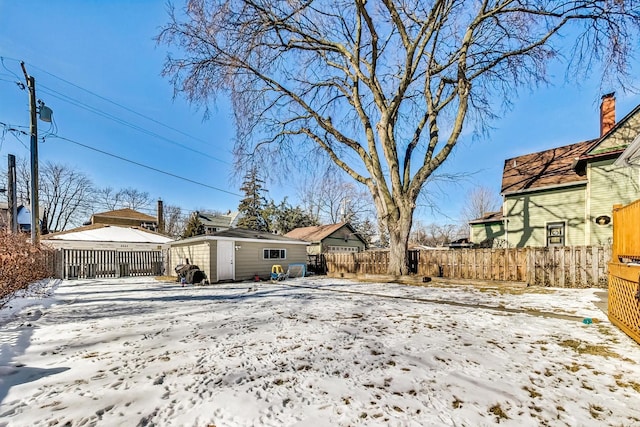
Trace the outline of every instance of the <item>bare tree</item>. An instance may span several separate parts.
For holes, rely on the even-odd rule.
[[[480,218],[486,213],[498,211],[500,209],[501,201],[499,196],[489,188],[485,186],[476,186],[467,192],[465,203],[462,209],[461,215],[463,220],[466,222]]]
[[[180,207],[172,205],[164,205],[163,209],[164,227],[164,232],[168,235],[172,237],[177,238],[181,236],[185,230],[187,219],[182,213],[182,209]]]
[[[298,190],[303,209],[307,211],[321,223],[351,222],[356,223],[375,217],[375,209],[370,194],[365,188],[359,187],[357,183],[344,181],[339,175],[339,171],[334,169],[328,171],[319,177],[314,177],[301,185]]]
[[[120,196],[120,192],[116,192],[112,187],[105,187],[96,190],[95,194],[95,198],[94,205],[96,209],[101,210],[116,210],[121,204]]]
[[[90,215],[92,208],[94,189],[91,179],[83,173],[72,168],[71,166],[48,161],[39,166],[39,196],[40,208],[44,211],[46,222],[44,229],[51,231],[62,231],[71,226],[81,225]],[[29,206],[31,197],[30,192],[31,173],[29,164],[25,158],[17,159],[16,182],[18,203]],[[6,182],[6,173],[3,169],[1,182]]]
[[[92,181],[82,172],[73,169],[69,166],[47,162],[40,167],[39,180],[39,196],[42,205],[46,210],[47,226],[49,231],[64,231],[69,226],[78,226],[90,216],[93,191]]]
[[[148,192],[143,192],[131,187],[121,189],[116,191],[111,187],[104,187],[96,191],[94,205],[98,210],[113,210],[125,208],[136,210],[143,208],[149,208],[153,201]]]
[[[436,247],[447,245],[458,238],[460,234],[460,227],[454,224],[443,224],[445,225],[431,224],[426,225],[416,220],[410,237],[410,242],[421,245]]]
[[[444,163],[456,145],[467,121],[482,128],[484,120],[495,114],[497,102],[508,102],[517,87],[546,81],[548,63],[564,53],[554,41],[561,30],[566,38],[576,35],[571,65],[585,74],[592,73],[594,61],[603,60],[606,70],[623,77],[628,67],[628,57],[637,46],[640,11],[635,0],[588,0],[556,1],[534,0],[395,0],[278,1],[262,0],[188,0],[186,8],[179,13],[171,12],[170,21],[158,37],[158,41],[183,48],[183,58],[168,58],[164,70],[178,93],[182,92],[190,102],[206,106],[216,96],[230,94],[237,126],[236,154],[239,159],[278,154],[269,161],[290,160],[289,151],[300,150],[308,154],[310,145],[370,190],[378,215],[390,234],[390,274],[408,273],[406,250],[417,201],[427,179]]]
[[[150,196],[148,192],[143,192],[131,187],[121,189],[118,193],[119,198],[121,202],[121,206],[125,208],[129,208],[135,210],[142,208],[148,208],[152,204],[153,200]]]

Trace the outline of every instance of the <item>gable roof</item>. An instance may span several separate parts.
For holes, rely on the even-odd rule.
[[[498,211],[496,212],[487,212],[483,214],[481,218],[475,219],[468,222],[470,224],[492,223],[497,222],[502,222],[503,220],[503,215],[502,211]]]
[[[640,131],[639,129],[633,136],[625,135],[616,140],[614,137],[621,132],[623,127],[636,116],[636,114],[640,113],[640,104],[619,121],[605,134],[595,141],[592,147],[590,147],[584,155],[584,157],[590,157],[605,154],[612,152],[622,152],[631,142]]]
[[[628,145],[624,151],[620,156],[615,162],[614,165],[619,166],[638,166],[640,158],[640,131],[637,136],[632,143]]]
[[[303,227],[297,228],[285,234],[284,236],[310,242],[320,242],[342,228],[347,227],[350,231],[350,233],[354,235],[364,243],[362,238],[348,222],[341,222],[340,223],[316,226]]]
[[[574,170],[574,165],[578,158],[593,146],[595,140],[590,140],[555,148],[535,153],[531,153],[505,160],[503,172],[501,191],[503,195],[518,193],[553,187],[558,187],[586,183],[586,179]]]
[[[49,234],[42,236],[42,240],[90,241],[105,242],[151,243],[165,244],[173,240],[167,236],[138,227],[125,227],[103,224],[94,224],[92,225],[84,226],[65,231]]]
[[[92,222],[95,216],[104,218],[108,218],[129,219],[142,221],[147,222],[156,222],[157,220],[155,217],[139,212],[129,208],[125,208],[121,209],[104,212],[92,214]]]
[[[232,228],[225,230],[209,234],[205,234],[173,241],[172,244],[180,245],[186,243],[213,240],[222,240],[245,241],[276,244],[281,243],[304,245],[308,245],[308,243],[304,241],[280,235],[273,234],[268,232],[263,232],[240,228]]]
[[[238,214],[237,212],[224,215],[199,212],[197,212],[198,218],[201,223],[205,226],[210,227],[224,227],[229,228],[233,226]]]
[[[633,110],[617,123],[604,135],[600,138],[594,141],[593,145],[579,158],[575,165],[575,169],[582,174],[586,167],[588,161],[611,159],[615,159],[622,155],[633,144],[640,133],[640,104],[633,109]],[[615,163],[620,166],[620,162]]]

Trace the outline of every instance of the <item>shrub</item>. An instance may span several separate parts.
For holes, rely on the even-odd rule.
[[[54,276],[54,250],[41,245],[35,246],[31,245],[27,235],[21,233],[15,234],[8,233],[4,230],[0,230],[0,299],[20,289],[26,288],[29,284],[41,279]]]

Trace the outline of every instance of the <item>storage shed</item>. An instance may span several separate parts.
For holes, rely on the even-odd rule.
[[[174,276],[176,266],[187,263],[196,265],[205,272],[210,282],[254,279],[256,275],[263,279],[268,279],[273,265],[281,265],[285,272],[290,264],[307,263],[306,242],[274,234],[237,228],[233,228],[208,235],[197,236],[176,241],[170,243],[168,272]]]

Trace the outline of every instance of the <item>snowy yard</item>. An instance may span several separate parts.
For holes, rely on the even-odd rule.
[[[55,425],[80,425],[295,426],[400,425],[416,426],[543,425],[640,425],[640,347],[608,322],[605,315],[594,305],[597,290],[513,288],[508,292],[467,286],[429,287],[363,283],[326,279],[295,279],[280,283],[241,283],[185,288],[147,278],[63,282],[49,295],[12,300],[0,313],[0,426]]]

